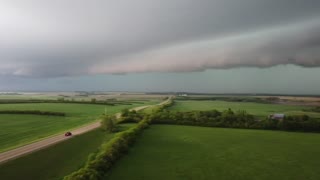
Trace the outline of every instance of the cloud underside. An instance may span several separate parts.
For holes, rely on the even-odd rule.
[[[293,64],[308,67],[316,67],[320,66],[320,25],[319,21],[312,21],[310,22],[294,24],[289,26],[277,27],[261,31],[251,32],[228,36],[219,38],[196,40],[179,44],[175,44],[161,48],[157,48],[145,51],[112,57],[105,57],[101,55],[82,54],[78,56],[74,54],[68,54],[68,58],[51,55],[53,61],[42,63],[41,62],[28,64],[20,63],[15,63],[10,67],[1,67],[2,74],[9,74],[21,76],[65,76],[95,74],[120,74],[133,73],[156,72],[183,72],[202,71],[208,69],[223,69],[241,67],[257,67],[262,68],[285,64]],[[54,60],[58,60],[66,58],[58,63]],[[46,54],[45,58],[49,58]]]
[[[265,68],[278,65],[292,64],[307,67],[316,67],[320,66],[320,22],[311,22],[296,24],[290,26],[278,27],[259,32],[251,32],[219,39],[209,39],[201,40],[179,44],[168,47],[152,50],[123,57],[112,59],[112,63],[107,61],[103,61],[96,65],[90,68],[89,73],[113,73],[117,74],[143,72],[179,72],[202,71],[208,69],[226,69],[240,67],[254,67]]]

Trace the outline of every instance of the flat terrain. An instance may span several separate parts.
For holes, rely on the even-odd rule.
[[[153,94],[126,92],[30,92],[8,93],[2,93],[4,92],[0,93],[0,103],[2,99],[3,100],[13,100],[11,99],[20,100],[56,100],[59,98],[63,98],[66,100],[70,100],[85,101],[89,101],[93,98],[97,99],[98,100],[105,100],[116,99],[122,101],[148,100],[161,99],[168,96],[166,95]]]
[[[320,113],[308,112],[304,112],[303,110],[309,109],[312,107],[306,106],[299,106],[279,104],[265,104],[261,103],[243,102],[238,102],[216,101],[203,101],[190,100],[186,101],[175,101],[174,107],[173,105],[170,109],[170,110],[177,111],[181,111],[204,110],[211,110],[215,109],[221,111],[225,110],[229,108],[230,108],[235,111],[238,110],[245,110],[251,114],[252,114],[260,118],[266,118],[269,114],[278,113],[283,113],[289,115],[303,114],[307,114],[312,117],[316,118],[320,118]]]
[[[101,129],[96,129],[96,130],[80,135],[45,149],[35,152],[31,154],[0,165],[0,179],[16,180],[27,179],[37,180],[52,179],[60,179],[66,175],[76,170],[84,164],[89,154],[95,152],[102,142],[108,141],[110,139],[115,135],[113,134],[107,133],[100,130]],[[129,125],[121,125],[123,130],[131,126]]]
[[[298,133],[274,131],[233,129],[197,127],[187,126],[159,125],[152,125],[150,128],[146,129],[138,139],[135,145],[130,149],[129,154],[120,159],[105,179],[118,180],[123,179],[140,180],[144,179],[161,180],[165,179],[170,180],[206,180],[210,179],[229,180],[251,180],[263,180],[276,179],[299,180],[303,179],[316,180],[320,179],[319,166],[320,168],[320,157],[317,155],[320,151],[320,134],[308,133]]]
[[[0,114],[0,120],[1,127],[0,136],[0,152],[20,146],[58,133],[63,133],[63,132],[95,121],[105,110],[107,107],[107,114],[113,114],[119,112],[123,109],[146,105],[149,104],[154,104],[159,101],[146,101],[143,104],[139,103],[131,105],[124,105],[110,106],[86,104],[77,104],[55,103],[33,103],[11,104],[0,104],[0,110],[38,110],[45,111],[66,112],[66,117],[50,116],[36,115]]]

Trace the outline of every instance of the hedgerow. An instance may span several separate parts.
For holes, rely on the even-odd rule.
[[[64,180],[98,180],[103,178],[107,172],[119,158],[120,158],[127,152],[129,148],[134,142],[138,134],[142,132],[146,128],[149,126],[149,120],[147,117],[141,121],[135,126],[125,131],[119,133],[115,135],[115,136],[112,140],[102,144],[98,152],[90,155],[85,165],[85,166],[69,175],[64,177]]]
[[[57,112],[47,111],[31,110],[2,110],[1,109],[0,114],[25,114],[40,115],[44,115],[59,116],[63,116],[67,115],[63,112]]]
[[[316,132],[320,132],[320,120],[312,118],[306,115],[296,115],[286,116],[282,119],[271,119],[267,117],[264,119],[258,119],[244,110],[234,111],[230,109],[223,111],[212,110],[206,111],[194,111],[184,112],[168,111],[167,108],[173,105],[174,101],[171,99],[168,103],[158,107],[149,115],[150,122],[153,124],[167,124],[184,125],[197,126],[216,127],[235,128],[258,129],[278,130],[291,131]],[[123,122],[139,122],[144,116],[144,114],[136,112],[128,112],[122,115]]]

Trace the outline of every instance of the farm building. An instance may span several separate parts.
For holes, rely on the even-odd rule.
[[[285,114],[271,114],[270,116],[269,114],[269,119],[282,120],[285,118]]]
[[[189,95],[187,94],[180,94],[177,96],[186,97]]]

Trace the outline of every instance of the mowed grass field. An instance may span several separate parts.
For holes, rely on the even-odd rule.
[[[157,103],[159,101],[147,101],[143,104],[139,103],[130,105],[124,105],[108,106],[87,104],[53,103],[32,103],[10,104],[0,104],[0,110],[36,110],[47,111],[66,112],[66,117],[54,116],[14,114],[0,114],[0,125],[1,129],[0,134],[0,152],[38,140],[58,133],[62,133],[67,130],[81,126],[94,121],[98,119],[100,115],[104,113],[107,107],[107,114],[114,114],[121,111],[123,109]]]
[[[320,151],[320,134],[308,133],[299,133],[275,131],[234,129],[198,127],[188,126],[160,125],[152,125],[150,128],[146,129],[126,156],[120,159],[105,178],[109,180],[120,180],[124,179],[139,180],[207,180],[215,179],[224,180],[268,180],[272,179],[277,180],[301,180],[303,179],[316,180],[320,179],[319,166],[320,168],[320,158],[318,154]]]
[[[269,115],[275,113],[283,113],[287,115],[293,115],[306,114],[314,118],[320,118],[320,113],[302,111],[312,108],[313,107],[303,106],[286,105],[280,104],[265,104],[261,103],[243,102],[238,102],[216,101],[198,101],[194,100],[186,101],[180,101],[176,100],[174,106],[170,107],[169,110],[177,111],[181,111],[204,110],[211,110],[215,109],[221,111],[226,110],[230,108],[235,111],[240,110],[245,110],[251,114],[252,114],[260,118],[265,118]]]
[[[76,136],[68,140],[47,148],[22,157],[5,163],[0,165],[0,179],[7,180],[19,180],[23,179],[42,180],[55,180],[62,179],[66,175],[76,170],[81,167],[86,161],[90,153],[97,151],[101,143],[105,142],[112,138],[116,134],[107,133],[98,129],[81,135]],[[132,126],[129,124],[121,125],[121,130],[124,130]]]

